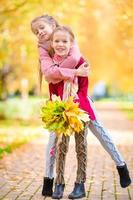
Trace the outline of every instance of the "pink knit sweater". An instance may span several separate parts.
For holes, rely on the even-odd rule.
[[[38,44],[40,60],[41,64],[41,70],[44,75],[45,78],[47,82],[52,83],[57,83],[61,81],[62,80],[68,80],[73,81],[75,75],[75,71],[74,69],[77,65],[79,61],[81,56],[78,46],[75,41],[72,47],[67,58],[60,64],[60,67],[54,65],[53,59],[51,58],[50,57],[48,53],[49,43],[48,41],[47,43],[43,44]]]
[[[49,42],[47,45],[47,43],[44,45],[40,44],[38,45],[39,49],[40,59],[41,63],[41,67],[42,73],[43,73],[46,80],[49,84],[49,88],[50,98],[51,100],[52,94],[54,94],[61,97],[62,100],[63,94],[64,84],[64,80],[68,80],[73,81],[75,77],[75,71],[80,65],[84,63],[84,59],[81,57],[79,49],[76,43],[75,42],[70,52],[68,57],[62,62],[61,63],[59,67],[55,66],[54,63],[53,58],[50,58],[49,53],[48,55]],[[79,107],[84,110],[88,113],[91,120],[95,120],[96,118],[95,114],[88,98],[88,86],[89,82],[88,81],[88,77],[78,77],[78,93],[77,91],[78,98],[74,101],[79,103]],[[58,60],[57,56],[56,58],[56,59]]]
[[[91,120],[95,120],[96,118],[95,114],[92,107],[91,106],[88,96],[88,86],[89,84],[88,77],[78,77],[78,86],[77,97],[74,101],[74,102],[78,102],[79,103],[79,107],[83,110],[87,112]],[[52,100],[52,96],[53,94],[57,96],[60,96],[61,99],[63,99],[64,85],[64,81],[60,81],[60,82],[54,84],[52,83],[49,84],[50,99]],[[77,64],[76,68],[77,68],[82,64],[84,63],[84,59],[81,57],[78,64]],[[55,56],[54,58],[55,60],[59,60],[61,59],[57,56]]]

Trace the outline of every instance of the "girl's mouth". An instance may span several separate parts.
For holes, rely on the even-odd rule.
[[[40,35],[40,40],[45,41],[49,39],[47,38],[49,38],[47,34],[44,34]]]
[[[47,34],[42,34],[41,37],[43,37],[41,38],[46,37]]]
[[[66,48],[57,48],[56,50],[61,52],[62,51],[66,50],[64,49]]]

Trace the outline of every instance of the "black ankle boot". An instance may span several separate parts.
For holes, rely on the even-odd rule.
[[[120,178],[120,184],[122,188],[124,188],[130,185],[131,183],[131,179],[130,178],[128,169],[126,164],[123,166],[117,166],[117,168]]]
[[[53,199],[60,199],[64,196],[63,195],[65,184],[55,184],[55,188],[52,196]]]
[[[74,189],[73,189],[72,193],[69,194],[68,198],[71,199],[76,199],[80,198],[85,197],[86,193],[85,195],[85,190],[84,183],[75,183]]]
[[[53,183],[54,179],[55,178],[51,179],[47,177],[44,177],[43,186],[42,191],[42,195],[45,196],[52,196],[53,192]]]

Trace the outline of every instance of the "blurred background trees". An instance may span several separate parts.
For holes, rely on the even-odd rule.
[[[32,94],[37,94],[38,88],[38,60],[37,41],[30,28],[30,23],[32,19],[39,15],[46,14],[52,15],[60,22],[58,23],[71,26],[75,34],[80,47],[81,51],[85,57],[91,64],[90,91],[92,93],[94,85],[100,81],[104,81],[108,88],[109,95],[126,94],[132,94],[133,90],[132,80],[133,74],[133,29],[132,25],[133,21],[133,1],[127,0],[126,3],[122,0],[104,0],[100,1],[96,0],[75,0],[71,1],[69,0],[65,1],[59,0],[18,0],[1,0],[0,13],[0,99],[3,100],[8,96],[12,96],[16,94],[20,94],[23,86]],[[43,94],[47,94],[47,85],[44,80],[43,87]]]
[[[133,119],[133,86],[132,82],[133,76],[133,22],[133,0],[127,0],[97,0],[48,0],[0,0],[0,159],[6,152],[10,152],[15,148],[29,141],[34,138],[38,137],[41,132],[38,128],[39,126],[41,129],[40,108],[45,97],[48,93],[48,89],[47,84],[44,80],[42,91],[42,97],[37,96],[39,92],[38,75],[38,57],[37,42],[36,38],[31,31],[30,24],[35,17],[44,14],[48,14],[54,16],[60,24],[69,25],[72,29],[75,35],[83,55],[90,62],[91,68],[89,93],[97,99],[101,99],[102,96],[111,97],[115,97],[115,103],[124,111],[125,111],[129,119]],[[28,99],[28,94],[35,95]],[[10,98],[18,96],[22,98]]]

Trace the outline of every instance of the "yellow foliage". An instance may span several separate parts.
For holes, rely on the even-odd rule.
[[[41,110],[41,116],[42,120],[44,123],[44,127],[50,131],[52,131],[54,132],[59,136],[63,134],[66,136],[66,135],[70,135],[69,136],[74,133],[80,133],[84,128],[84,124],[90,120],[88,115],[85,111],[81,110],[78,106],[78,104],[73,102],[73,98],[71,97],[66,101],[61,101],[61,100],[58,96],[57,99],[54,95],[53,101],[47,101]]]
[[[96,81],[103,80],[112,87],[114,86],[114,79],[119,90],[126,92],[133,92],[132,82],[133,72],[133,61],[132,57],[133,47],[133,28],[132,24],[133,14],[133,1],[129,0],[125,2],[120,0],[115,1],[113,0],[108,1],[90,0],[91,1],[83,0],[66,1],[56,0],[31,0],[27,1],[23,0],[1,0],[0,13],[0,69],[6,64],[10,64],[12,66],[15,77],[15,83],[19,90],[18,83],[21,78],[28,78],[31,89],[37,82],[37,70],[38,60],[37,41],[32,33],[30,29],[30,22],[35,17],[44,14],[49,14],[54,16],[60,24],[70,25],[80,46],[81,51],[86,58],[90,61],[92,70],[91,81],[91,86],[92,88]],[[9,88],[13,81],[13,80],[10,81]],[[45,89],[45,95],[47,89]]]

